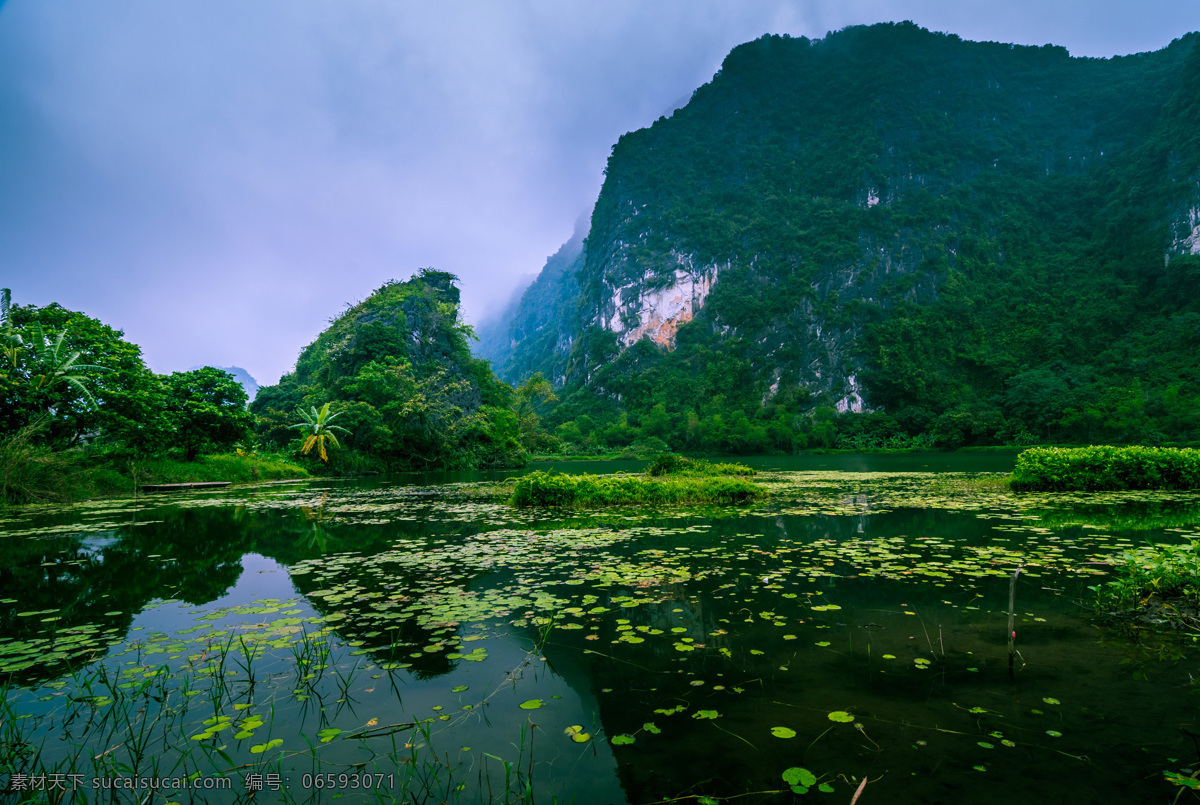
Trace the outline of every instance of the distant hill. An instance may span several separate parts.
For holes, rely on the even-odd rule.
[[[213,367],[229,373],[240,383],[246,392],[249,400],[253,401],[260,387],[256,380],[245,369],[235,366],[228,367]],[[191,366],[188,371],[199,369],[205,367],[199,366]]]
[[[754,451],[817,444],[870,445],[926,433],[945,446],[1048,440],[1200,440],[1200,53],[1193,33],[1158,51],[1108,59],[1072,58],[1064,48],[970,42],[905,23],[847,28],[818,40],[770,35],[733,49],[712,81],[696,90],[687,106],[623,137],[614,147],[585,245],[570,243],[549,262],[513,312],[507,340],[490,343],[488,353],[502,376],[514,380],[540,370],[562,388],[551,424],[619,422],[626,439],[652,432],[676,447]]]

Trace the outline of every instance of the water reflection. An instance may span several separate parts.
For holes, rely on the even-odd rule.
[[[596,515],[516,514],[445,491],[381,484],[318,483],[275,498],[250,495],[195,497],[190,504],[102,512],[103,529],[31,523],[27,535],[0,540],[0,659],[26,688],[18,703],[48,724],[62,703],[49,686],[67,664],[99,663],[111,646],[113,667],[148,673],[156,663],[216,687],[210,654],[219,642],[253,637],[264,648],[254,682],[230,659],[227,687],[251,713],[269,701],[287,752],[276,760],[298,774],[306,764],[361,764],[393,752],[438,752],[406,762],[424,784],[469,781],[465,801],[485,800],[504,774],[532,775],[537,796],[604,802],[647,802],[695,795],[790,800],[780,773],[804,765],[847,799],[864,776],[877,801],[1098,800],[1116,790],[1142,801],[1160,796],[1163,765],[1189,752],[1181,694],[1189,689],[1190,641],[1106,639],[1078,603],[1107,560],[1145,536],[1166,539],[1200,521],[1195,497],[1102,499],[1044,508],[901,506],[894,487],[885,499],[860,483],[832,476],[820,506],[779,496],[757,509],[676,512],[616,511]],[[1007,578],[1017,563],[1025,568],[1017,593],[1017,641],[1025,664],[1014,684],[1007,681]],[[230,764],[211,752],[213,768],[256,763],[262,734],[241,741],[218,735]],[[314,650],[329,652],[326,664],[303,661],[294,638],[327,625]],[[427,719],[428,736],[384,729]],[[367,737],[319,742],[320,729]],[[211,709],[186,722],[196,731],[218,713]],[[117,653],[126,640],[136,645],[136,661]],[[567,732],[577,727],[593,737],[577,744]],[[907,475],[899,489],[914,490],[922,479]],[[13,655],[37,659],[14,671]]]

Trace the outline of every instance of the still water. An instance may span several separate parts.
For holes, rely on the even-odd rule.
[[[0,679],[8,680],[0,722],[0,801],[317,802],[756,802],[831,801],[935,803],[1169,801],[1177,792],[1163,774],[1196,768],[1193,636],[1109,629],[1094,618],[1090,585],[1102,584],[1120,553],[1142,543],[1198,536],[1200,496],[1173,494],[1017,496],[990,491],[974,479],[1012,467],[1009,453],[938,456],[837,456],[759,461],[771,499],[749,507],[624,508],[582,513],[514,511],[496,497],[506,474],[391,477],[364,482],[317,481],[18,512],[0,523]],[[1009,677],[1007,611],[1011,574],[1017,567],[1015,675]],[[558,464],[569,471],[634,469],[638,466]]]

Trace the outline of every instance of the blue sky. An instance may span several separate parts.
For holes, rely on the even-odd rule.
[[[539,269],[595,200],[610,147],[622,133],[647,125],[685,100],[714,73],[731,47],[769,32],[816,37],[851,24],[906,20],[968,39],[1065,46],[1075,55],[1102,57],[1158,49],[1200,25],[1200,3],[1192,0],[992,2],[925,0],[921,2],[643,0],[419,3],[396,0],[11,0],[0,4],[0,287],[11,287],[15,303],[44,305],[55,301],[124,330],[157,372],[203,364],[244,366],[262,383],[274,382],[334,315],[386,281],[428,265],[460,275],[467,320],[478,322]]]

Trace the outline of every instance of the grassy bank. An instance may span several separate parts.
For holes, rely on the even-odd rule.
[[[1096,446],[1077,448],[1032,448],[1018,455],[1012,478],[1012,488],[1016,491],[1110,491],[1159,489],[1164,490],[1185,490],[1200,489],[1200,450],[1135,446],[1129,447]]]
[[[19,434],[0,443],[0,506],[39,503],[66,503],[95,498],[133,494],[141,485],[217,481],[229,481],[238,483],[308,477],[308,471],[283,455],[266,454],[247,456],[221,454],[202,456],[190,462],[169,458],[159,458],[134,461],[109,454],[91,452],[85,449],[52,451]]]
[[[739,477],[713,476],[700,477],[694,476],[655,477],[619,474],[604,476],[551,474],[539,471],[518,479],[511,501],[514,506],[554,506],[587,508],[613,505],[636,504],[714,503],[729,504],[746,503],[766,496],[765,488]]]

